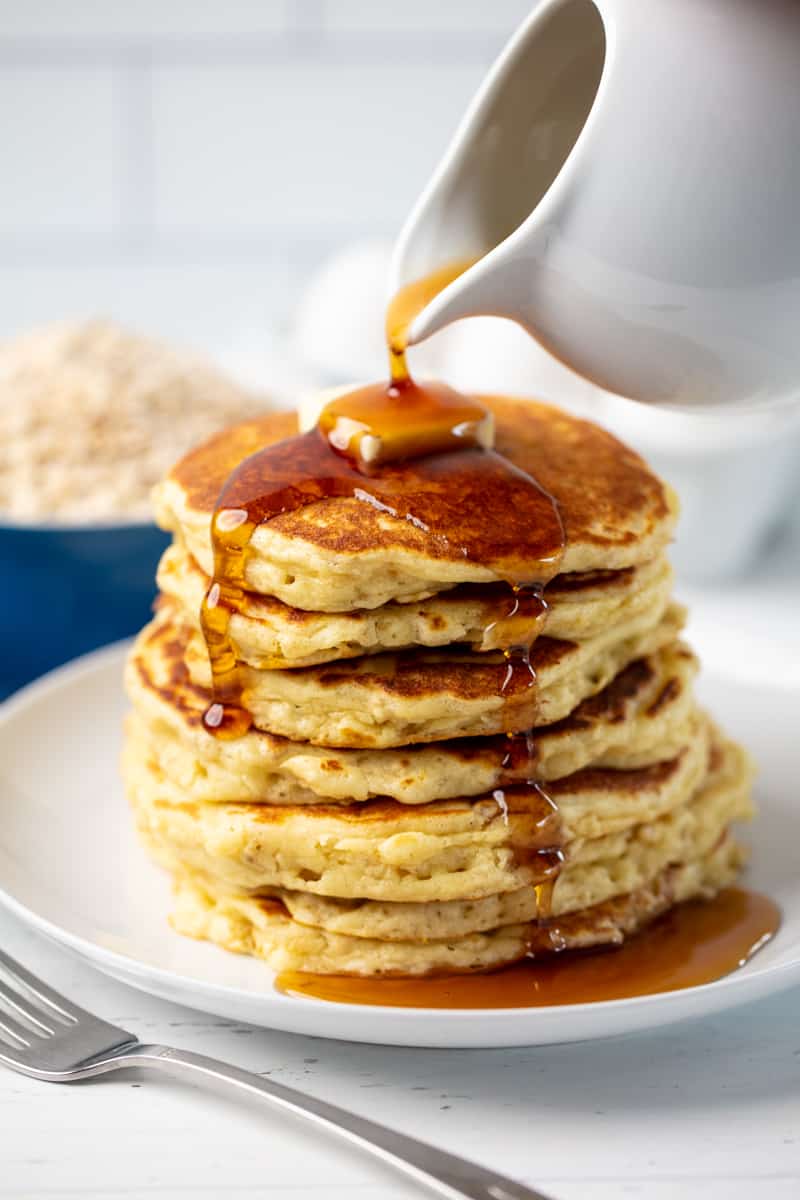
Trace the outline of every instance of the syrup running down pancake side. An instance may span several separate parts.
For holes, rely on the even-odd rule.
[[[316,428],[260,450],[236,467],[222,489],[212,519],[214,575],[200,614],[212,670],[213,702],[203,718],[207,731],[224,740],[242,736],[252,725],[229,621],[244,606],[251,541],[257,527],[279,515],[332,497],[350,497],[423,531],[449,557],[466,559],[487,568],[508,585],[508,612],[486,632],[508,661],[502,693],[537,687],[530,650],[546,623],[545,587],[559,572],[565,548],[563,525],[555,500],[537,481],[491,449],[491,417],[481,405],[441,384],[417,384],[406,365],[407,334],[415,316],[443,288],[471,264],[459,262],[399,291],[386,316],[391,380],[343,395],[324,408]],[[731,895],[714,908],[686,907],[673,919],[680,934],[658,935],[652,945],[663,947],[664,970],[644,970],[643,957],[653,964],[648,933],[612,955],[548,955],[555,962],[540,964],[537,953],[563,950],[563,940],[551,918],[551,900],[563,859],[561,825],[557,806],[537,776],[535,740],[530,730],[508,728],[503,777],[514,783],[492,793],[502,815],[525,812],[526,844],[510,844],[536,891],[537,917],[530,927],[528,962],[497,974],[449,980],[342,980],[311,976],[282,980],[285,990],[327,998],[372,1003],[491,1007],[600,999],[704,982],[736,967],[771,930],[763,905]],[[721,930],[723,950],[705,957],[702,972],[669,974],[678,947],[691,944],[694,912],[704,913],[712,943]],[[612,957],[619,969],[607,970]]]
[[[484,407],[442,384],[417,384],[411,377],[406,363],[407,333],[414,318],[437,293],[471,264],[455,263],[400,290],[388,308],[386,326],[391,381],[350,392],[326,406],[315,429],[255,453],[236,469],[223,488],[213,516],[214,578],[203,605],[202,622],[212,668],[214,700],[205,717],[206,728],[223,738],[236,738],[252,724],[241,685],[238,655],[230,634],[230,617],[243,605],[248,552],[255,528],[279,514],[331,497],[354,497],[424,531],[453,557],[463,557],[489,568],[509,585],[509,612],[490,629],[494,643],[503,649],[508,664],[502,691],[515,690],[521,678],[529,689],[537,686],[529,652],[547,617],[543,588],[558,572],[564,552],[564,527],[554,500],[536,481],[489,448],[492,420]],[[540,913],[546,916],[562,857],[556,807],[535,777],[531,734],[509,729],[508,767],[528,785],[514,788],[513,805],[533,813],[535,829],[549,832],[548,844],[513,848],[521,861],[530,867]],[[506,816],[511,798],[499,789],[494,797]]]

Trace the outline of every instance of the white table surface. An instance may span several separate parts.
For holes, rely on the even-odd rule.
[[[542,1187],[558,1200],[748,1200],[798,1200],[800,1188],[800,991],[795,990],[707,1021],[666,1027],[663,1032],[593,1043],[502,1051],[439,1051],[393,1049],[332,1042],[253,1029],[158,1001],[107,979],[0,913],[0,944],[82,1004],[150,1041],[160,1041],[216,1055],[308,1091]],[[289,1200],[403,1200],[424,1194],[363,1156],[250,1102],[234,1103],[155,1075],[127,1073],[73,1087],[40,1083],[0,1070],[0,1197],[118,1197],[175,1200],[193,1197],[274,1197]]]
[[[254,1029],[168,1004],[114,983],[24,929],[15,919],[0,911],[0,944],[75,1000],[142,1037],[215,1055],[300,1088],[540,1186],[558,1200],[774,1200],[800,1198],[800,989],[710,1019],[666,1028],[661,1032],[588,1044],[499,1051],[404,1050],[330,1042]],[[227,1101],[158,1076],[129,1073],[74,1087],[38,1084],[0,1069],[0,1198],[118,1197],[181,1200],[197,1197],[279,1197],[288,1200],[403,1200],[424,1194],[363,1156],[252,1103]],[[744,586],[686,593],[694,608],[692,631],[708,668],[741,679],[800,682],[800,634],[796,542],[789,555]],[[751,644],[759,651],[748,660],[740,648]]]

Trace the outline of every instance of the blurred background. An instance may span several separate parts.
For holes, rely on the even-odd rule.
[[[3,455],[36,492],[52,457],[25,460],[33,429],[51,412],[53,438],[84,401],[85,379],[74,382],[61,409],[47,407],[67,359],[77,359],[76,342],[44,340],[17,351],[15,338],[47,323],[106,318],[127,329],[203,353],[246,391],[240,408],[293,403],[304,389],[374,376],[383,370],[382,326],[386,267],[393,237],[440,157],[471,95],[504,42],[534,5],[526,0],[135,0],[0,0],[0,340],[0,411],[0,509],[5,508],[0,564],[18,583],[0,618],[19,633],[42,624],[29,595],[43,586],[42,562],[50,563],[49,583],[60,589],[64,630],[90,625],[82,640],[62,633],[57,651],[7,667],[5,689],[41,668],[138,624],[156,543],[142,515],[116,523],[138,529],[120,576],[109,572],[114,553],[84,535],[120,514],[14,511],[11,485],[2,490]],[[465,387],[540,396],[601,421],[645,453],[681,492],[685,509],[674,556],[700,639],[720,670],[773,677],[777,663],[799,683],[800,412],[693,418],[650,410],[599,392],[563,369],[512,325],[484,319],[454,327],[418,352],[417,368]],[[107,587],[133,599],[113,629],[90,622],[98,561]],[[93,335],[80,345],[103,358],[105,395],[116,397],[123,349]],[[178,359],[150,375],[172,374],[175,426],[202,404],[173,385],[182,368]],[[154,406],[166,411],[154,382],[137,418],[143,430]],[[756,608],[760,618],[748,644],[747,665],[735,647]],[[84,453],[102,459],[105,443],[93,433]],[[222,406],[229,420],[238,413],[235,396]],[[90,593],[76,583],[77,560]],[[70,539],[58,525],[77,525]]]
[[[223,353],[259,348],[274,323],[285,323],[311,275],[330,252],[363,237],[393,238],[492,59],[531,6],[530,0],[402,0],[56,0],[3,0],[0,4],[0,134],[4,180],[0,194],[0,332],[6,334],[48,319],[102,311],[128,323]]]

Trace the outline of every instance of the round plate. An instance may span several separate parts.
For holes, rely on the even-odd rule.
[[[760,763],[758,791],[761,812],[753,830],[753,858],[748,884],[772,895],[782,907],[785,921],[777,937],[744,968],[711,985],[628,1000],[545,1008],[465,1011],[367,1007],[291,997],[274,990],[272,973],[261,963],[174,935],[165,918],[170,906],[170,880],[150,863],[137,844],[118,775],[122,717],[126,707],[120,679],[126,646],[116,645],[61,668],[23,691],[0,708],[0,901],[22,919],[115,978],[162,997],[232,1019],[293,1032],[372,1043],[432,1047],[493,1047],[574,1041],[621,1034],[718,1011],[800,981],[800,874],[797,869],[798,692],[753,687],[706,679],[700,693],[728,730],[743,739]]]

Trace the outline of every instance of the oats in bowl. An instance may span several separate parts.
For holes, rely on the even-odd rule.
[[[101,320],[84,322],[46,326],[0,344],[0,519],[15,522],[86,524],[150,519],[149,490],[183,452],[220,428],[263,412],[266,399],[242,388],[202,359]]]

